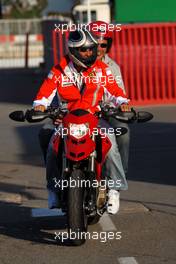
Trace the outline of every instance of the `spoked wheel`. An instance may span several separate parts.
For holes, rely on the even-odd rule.
[[[74,183],[74,187],[69,187],[68,190],[68,211],[67,215],[68,219],[68,229],[70,240],[71,240],[73,245],[78,246],[84,243],[85,241],[85,233],[87,230],[87,217],[84,203],[85,196],[84,194],[85,190],[83,184],[84,174],[81,170],[77,169],[76,169],[71,173],[70,180],[71,183],[71,179]]]

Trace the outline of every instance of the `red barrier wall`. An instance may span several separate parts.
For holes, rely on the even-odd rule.
[[[131,103],[135,105],[171,104],[176,103],[176,23],[160,23],[158,24],[146,24],[124,25],[123,24],[121,32],[114,32],[114,40],[110,55],[120,66],[128,96],[131,100]],[[57,64],[62,56],[66,53],[66,36],[58,32],[53,31],[53,50],[54,62]],[[57,55],[59,49],[59,56]]]

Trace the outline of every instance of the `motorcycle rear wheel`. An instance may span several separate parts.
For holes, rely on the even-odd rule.
[[[84,173],[80,170],[78,169],[74,169],[76,170],[73,170],[70,176],[70,180],[74,180],[74,182],[78,183],[73,187],[69,187],[68,190],[68,208],[67,217],[69,237],[72,243],[72,245],[79,246],[84,243],[85,243],[85,233],[87,230],[87,217],[84,206],[84,196],[85,198],[84,191],[85,191],[84,186],[81,185],[81,179],[82,181],[85,177]]]

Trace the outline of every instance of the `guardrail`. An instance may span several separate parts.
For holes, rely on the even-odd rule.
[[[40,63],[44,62],[43,61],[43,55],[44,51],[43,44],[43,35],[40,34],[36,35],[27,33],[24,35],[0,35],[0,67],[1,69],[8,68],[21,68],[38,67]]]
[[[18,68],[38,67],[41,62],[43,62],[43,55],[44,51],[43,44],[43,35],[41,34],[42,30],[42,23],[41,19],[2,19],[0,22],[0,69],[9,68]]]
[[[123,78],[128,95],[131,100],[132,104],[137,105],[173,104],[176,103],[176,23],[156,23],[154,24],[145,24],[123,25],[121,32],[114,32],[114,37],[113,44],[110,55],[121,67]],[[57,64],[62,56],[66,53],[66,45],[65,45],[68,33],[62,35],[60,31],[52,31],[53,47],[53,51],[54,63]]]

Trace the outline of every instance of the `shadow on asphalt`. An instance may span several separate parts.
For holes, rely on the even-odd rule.
[[[20,206],[19,204],[3,202],[0,202],[1,213],[3,212],[0,217],[0,234],[13,238],[18,239],[30,241],[36,243],[60,246],[73,246],[72,241],[68,239],[67,230],[66,232],[67,225],[67,221],[65,216],[57,216],[31,218],[31,208],[29,207]]]
[[[175,133],[176,129],[176,124],[172,123],[148,122],[150,123],[137,124],[131,125],[131,141],[130,150],[129,167],[128,180],[162,184],[171,185],[176,185],[175,168],[176,141]]]
[[[65,216],[59,216],[40,217],[34,218],[31,214],[31,207],[23,206],[19,203],[18,204],[14,199],[13,203],[4,201],[0,201],[0,208],[1,212],[0,217],[0,234],[13,238],[18,239],[29,241],[36,243],[59,246],[73,246],[72,242],[73,240],[68,239],[67,229],[67,220]],[[38,196],[31,193],[25,185],[11,184],[1,182],[0,185],[1,193],[7,193],[6,198],[10,198],[9,194],[18,195],[22,196],[29,201],[38,199],[43,200],[40,195]],[[32,187],[32,189],[37,191],[43,190],[43,188],[37,187]]]
[[[19,194],[23,197],[26,197],[24,198],[29,200],[34,199],[38,199],[42,200],[43,199],[39,196],[38,198],[37,196],[32,194],[30,191],[30,187],[28,187],[25,185],[19,184],[21,185],[16,184],[12,183],[14,184],[8,183],[0,182],[0,188],[1,192],[5,193],[5,192],[13,194]],[[37,190],[39,191],[44,189],[40,187],[35,186],[37,187],[32,187],[33,190]]]
[[[42,163],[44,166],[44,162],[41,149],[40,150],[38,135],[39,132],[42,127],[42,124],[38,124],[32,125],[34,124],[29,124],[21,123],[20,126],[13,128],[14,130],[15,128],[15,133],[21,144],[21,148],[22,148],[21,154],[18,154],[18,157],[17,157],[21,164],[25,164],[37,166],[41,166]]]
[[[22,70],[16,69],[11,69],[9,70],[5,69],[7,70],[0,70],[0,74],[1,92],[0,102],[9,103],[23,104],[27,104],[32,105],[33,100],[36,94],[46,75],[47,74],[43,72],[39,69],[27,69],[29,70],[21,69]]]

